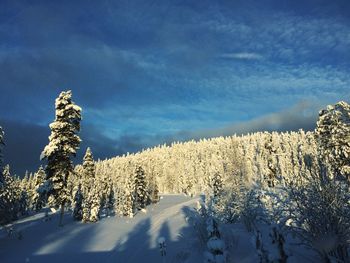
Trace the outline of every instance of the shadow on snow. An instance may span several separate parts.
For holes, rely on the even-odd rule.
[[[172,218],[168,218],[160,226],[153,222],[150,218],[138,213],[133,219],[113,217],[103,219],[98,223],[84,224],[80,222],[74,222],[70,215],[66,214],[64,227],[57,227],[57,215],[53,216],[51,221],[44,222],[40,219],[16,224],[16,229],[22,229],[23,235],[23,240],[7,237],[0,237],[0,262],[96,262],[198,262],[202,262],[202,258],[190,256],[194,253],[200,253],[200,247],[196,243],[196,239],[190,218],[195,216],[193,211],[188,207],[183,207],[181,212],[182,216],[181,220],[187,220],[186,224],[182,221],[185,226],[178,229],[172,225]],[[160,250],[157,243],[159,237],[165,238],[166,242],[166,254],[165,259],[161,257]],[[132,228],[128,232],[125,225],[131,224]],[[119,230],[119,235],[114,235],[112,234]],[[116,226],[121,222],[121,226]]]

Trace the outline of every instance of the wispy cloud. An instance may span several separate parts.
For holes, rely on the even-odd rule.
[[[219,56],[220,58],[229,59],[235,59],[252,60],[260,60],[264,58],[262,55],[255,53],[241,52],[243,53],[226,53],[222,54]]]

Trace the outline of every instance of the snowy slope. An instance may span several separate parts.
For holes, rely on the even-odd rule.
[[[116,217],[104,218],[99,223],[85,224],[73,221],[70,215],[65,216],[65,226],[61,228],[57,226],[58,217],[54,215],[50,222],[42,222],[41,215],[37,215],[15,224],[15,229],[23,231],[23,240],[5,236],[2,229],[0,236],[0,262],[110,262],[203,262],[201,247],[197,244],[193,228],[188,222],[189,211],[197,202],[198,198],[191,198],[180,195],[164,195],[160,202],[147,208],[147,213],[140,212],[133,218],[122,218]],[[166,258],[161,257],[157,242],[160,236],[166,239]]]

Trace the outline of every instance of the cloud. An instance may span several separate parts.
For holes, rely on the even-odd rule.
[[[264,58],[262,55],[255,53],[248,53],[242,52],[244,53],[226,53],[219,56],[220,58],[229,59],[234,59],[251,60],[260,60]]]
[[[45,165],[45,162],[41,162],[39,159],[40,154],[48,142],[48,138],[50,131],[48,127],[34,124],[0,119],[0,124],[3,128],[5,133],[5,147],[3,148],[4,162],[5,164],[9,164],[13,173],[19,176],[23,176],[26,170],[31,171],[36,171],[40,165]],[[114,139],[104,136],[98,128],[94,126],[82,123],[82,129],[79,135],[82,140],[77,156],[74,160],[75,163],[83,162],[81,161],[87,147],[91,147],[96,160],[113,157],[128,152],[135,152],[140,150],[146,146],[141,141],[142,135],[134,136],[124,135]]]
[[[201,130],[187,133],[179,134],[180,137],[197,138],[195,139],[222,136],[227,136],[235,134],[240,135],[261,131],[276,131],[280,132],[289,131],[296,131],[300,129],[307,131],[311,131],[315,128],[318,115],[318,111],[325,105],[321,105],[316,102],[302,101],[291,108],[283,111],[269,114],[247,121],[239,122],[222,128]]]

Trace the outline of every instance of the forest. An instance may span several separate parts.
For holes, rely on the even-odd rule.
[[[73,161],[80,144],[79,134],[81,118],[81,108],[72,101],[72,91],[65,91],[60,94],[55,103],[55,119],[50,125],[51,133],[48,144],[43,151],[40,158],[46,162],[34,173],[27,172],[24,176],[11,175],[10,165],[1,165],[0,180],[0,224],[4,227],[17,219],[32,215],[49,207],[54,211],[60,210],[61,218],[59,225],[63,225],[62,216],[69,212],[75,220],[87,223],[98,222],[105,215],[131,218],[150,205],[158,202],[161,194],[183,194],[190,197],[201,196],[202,200],[197,206],[198,223],[194,226],[199,237],[206,246],[206,262],[230,262],[230,254],[235,253],[228,247],[227,234],[224,239],[223,229],[229,225],[242,224],[248,232],[252,234],[259,262],[288,262],[288,242],[295,242],[315,252],[323,262],[349,262],[350,218],[349,180],[350,172],[350,105],[343,100],[320,111],[315,131],[264,132],[188,141],[161,145],[138,152],[103,160],[94,160],[93,149],[87,148],[82,164],[74,165]],[[6,148],[6,134],[0,129],[0,144]]]

